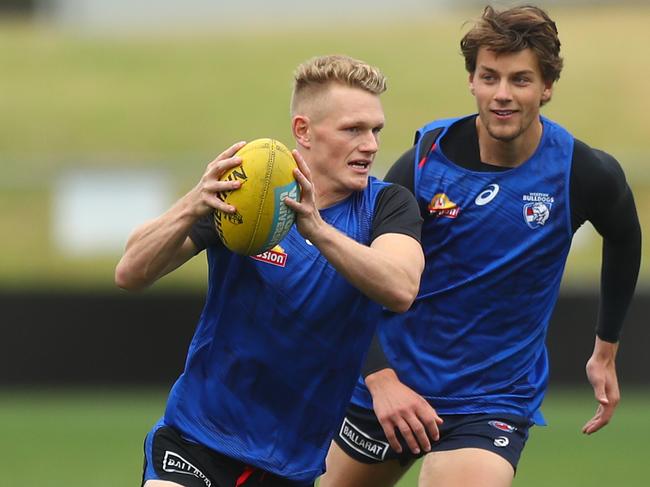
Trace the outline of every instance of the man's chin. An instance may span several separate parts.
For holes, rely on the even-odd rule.
[[[362,191],[367,187],[368,183],[368,177],[366,176],[362,178],[358,178],[353,181],[352,180],[348,186],[351,191]]]
[[[521,131],[514,128],[507,128],[505,127],[496,129],[492,127],[488,127],[488,133],[492,138],[501,142],[510,142],[517,138],[521,133]]]

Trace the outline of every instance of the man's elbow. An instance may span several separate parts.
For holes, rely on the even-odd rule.
[[[114,277],[114,281],[117,287],[129,291],[137,291],[146,288],[148,284],[144,279],[138,277],[135,272],[122,262],[120,262],[116,267]]]
[[[417,296],[419,286],[409,286],[409,287],[396,290],[393,294],[389,303],[385,304],[386,308],[396,313],[403,313],[409,310]]]
[[[392,285],[391,290],[390,304],[383,304],[388,309],[396,313],[404,313],[410,309],[419,292],[421,281],[421,277],[424,267],[424,259],[422,256],[417,272],[411,272],[407,273],[401,278],[399,282]]]

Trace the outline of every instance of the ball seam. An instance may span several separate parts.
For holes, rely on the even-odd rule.
[[[262,217],[271,180],[271,175],[273,171],[275,160],[275,140],[270,139],[269,152],[269,156],[267,157],[263,188],[261,199],[261,203],[258,208],[254,227],[247,251],[248,255],[256,240]]]

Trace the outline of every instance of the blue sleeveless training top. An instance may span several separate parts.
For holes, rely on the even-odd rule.
[[[431,130],[442,130],[431,151],[417,146],[414,178],[416,198],[426,214],[421,236],[427,262],[419,294],[410,311],[401,315],[385,312],[378,333],[386,356],[402,381],[427,398],[440,414],[504,413],[524,416],[543,423],[539,410],[548,379],[548,365],[545,341],[547,326],[557,298],[561,279],[572,236],[569,202],[569,180],[574,139],[566,130],[548,119],[542,118],[543,134],[537,150],[528,161],[513,169],[491,172],[476,172],[465,169],[448,160],[439,146],[449,127],[459,119],[440,120],[418,130],[418,142]],[[352,397],[355,404],[371,409],[373,403],[361,378]]]
[[[324,460],[333,433],[341,422],[375,327],[380,308],[344,279],[315,248],[301,236],[294,226],[286,237],[272,251],[253,257],[235,255],[221,246],[208,247],[209,283],[206,303],[190,347],[184,371],[171,391],[164,419],[165,423],[176,428],[186,437],[233,458],[296,481],[311,481],[324,471]],[[358,242],[368,245],[377,195],[388,185],[371,177],[366,189],[321,212],[323,219]]]

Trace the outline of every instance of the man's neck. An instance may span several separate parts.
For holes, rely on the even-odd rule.
[[[316,205],[319,210],[325,209],[333,206],[350,196],[351,192],[350,191],[342,192],[338,192],[331,190],[319,191],[319,189],[316,182],[313,183],[316,187]]]
[[[514,139],[505,141],[496,139],[490,135],[485,127],[481,124],[480,117],[477,117],[476,121],[479,143],[480,157],[482,162],[493,165],[507,167],[517,167],[529,159],[533,154],[537,148],[542,137],[543,127],[539,119],[535,120],[526,131]]]

